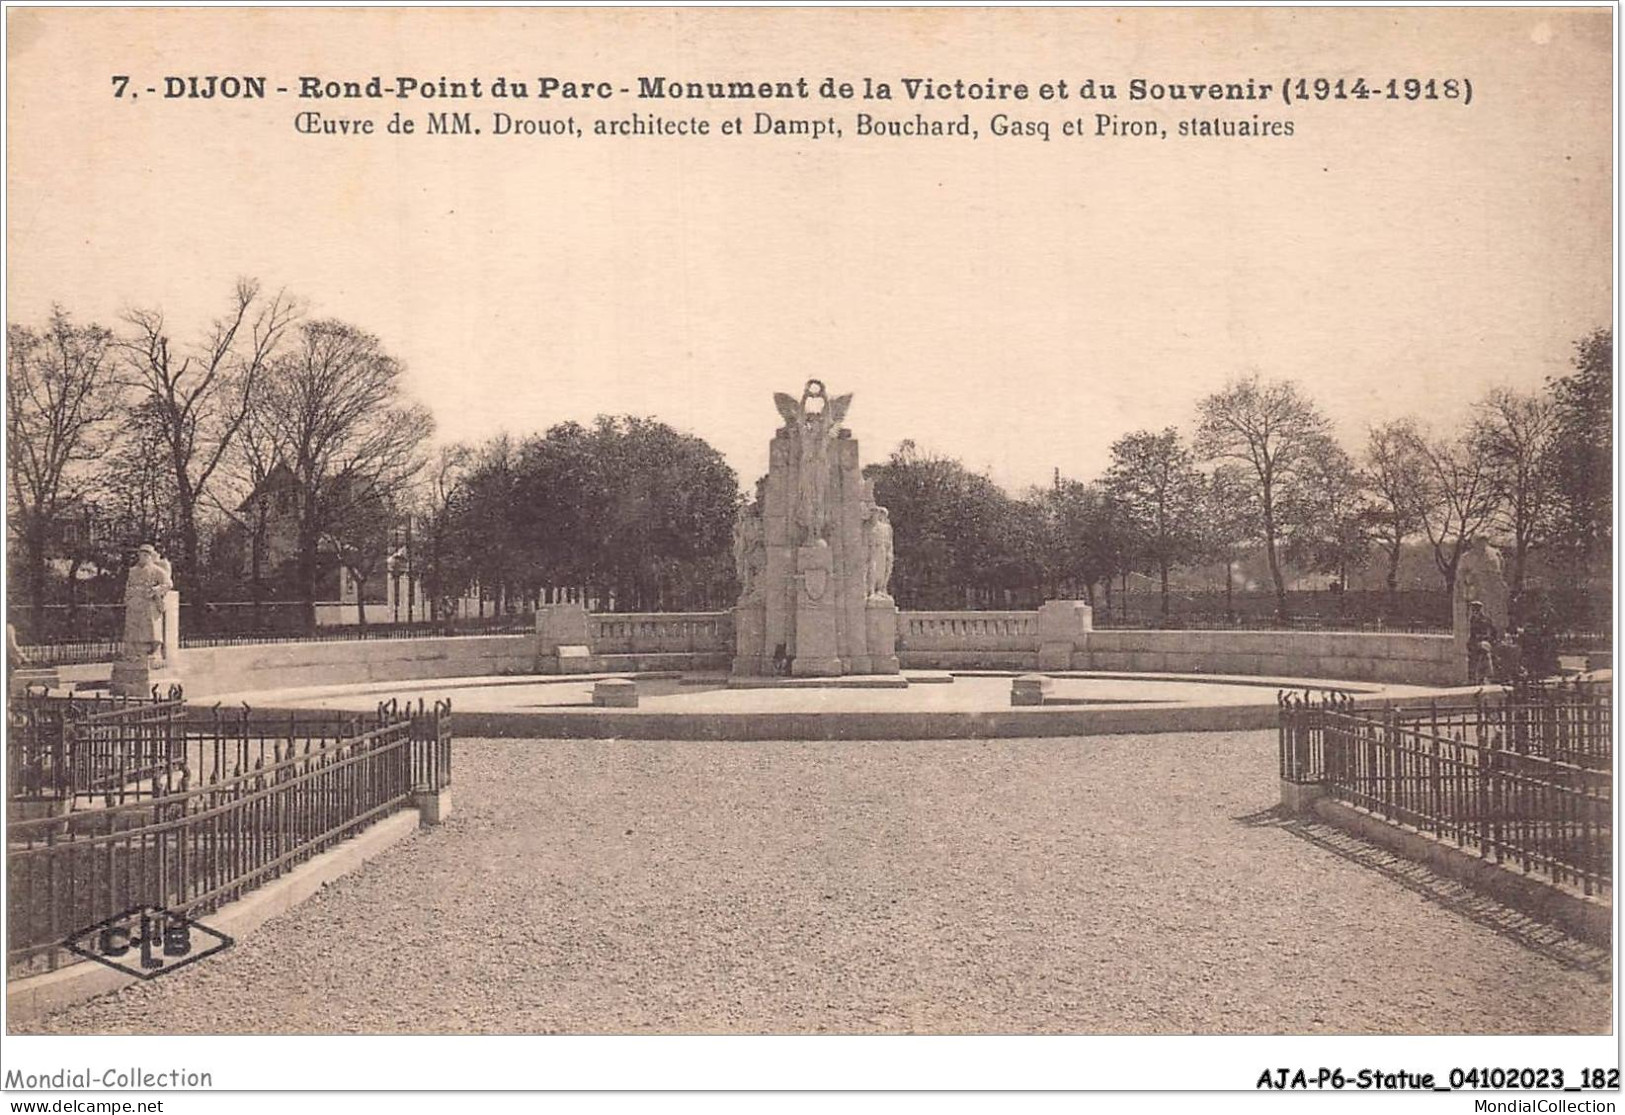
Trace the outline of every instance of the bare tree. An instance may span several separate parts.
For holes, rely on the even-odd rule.
[[[1494,521],[1499,504],[1493,465],[1481,439],[1470,430],[1456,437],[1436,438],[1415,434],[1412,447],[1424,464],[1424,495],[1421,506],[1421,524],[1430,544],[1447,593],[1453,593],[1460,559],[1467,549]]]
[[[377,500],[398,502],[423,466],[422,450],[434,424],[425,408],[403,401],[400,387],[401,365],[383,351],[378,338],[343,322],[321,319],[301,324],[288,351],[273,362],[266,384],[265,415],[274,428],[289,474],[297,526],[298,570],[307,623],[313,627],[318,588],[320,546],[324,537],[343,532],[347,521]]]
[[[1368,513],[1368,524],[1371,537],[1381,548],[1386,559],[1386,585],[1391,616],[1396,610],[1398,598],[1398,570],[1405,542],[1422,531],[1422,512],[1427,489],[1427,462],[1418,449],[1419,436],[1413,423],[1405,418],[1372,427],[1369,432],[1365,456],[1364,483],[1372,498]]]
[[[1496,523],[1511,541],[1511,592],[1514,608],[1522,599],[1529,553],[1546,542],[1554,524],[1557,504],[1555,459],[1559,417],[1554,400],[1547,394],[1522,393],[1507,389],[1495,389],[1477,405],[1473,431],[1492,468],[1499,504]]]
[[[1142,545],[1142,557],[1159,573],[1161,616],[1169,616],[1171,567],[1193,557],[1199,546],[1201,517],[1204,509],[1204,484],[1175,428],[1169,427],[1158,433],[1139,431],[1121,437],[1111,446],[1112,463],[1105,483]]]
[[[1248,467],[1267,562],[1276,591],[1278,611],[1287,612],[1286,587],[1278,548],[1290,525],[1288,515],[1294,488],[1302,483],[1329,437],[1329,423],[1291,381],[1262,381],[1255,375],[1238,380],[1199,403],[1200,421],[1196,441],[1197,451],[1207,459],[1236,461]]]
[[[215,511],[236,524],[241,529],[249,544],[250,597],[257,618],[266,596],[266,569],[270,547],[270,532],[275,503],[269,483],[286,455],[281,439],[285,431],[271,412],[270,392],[266,386],[268,375],[261,378],[250,395],[249,407],[233,447],[223,465],[222,482],[210,490],[209,499]]]
[[[6,450],[12,520],[24,558],[29,599],[37,611],[47,602],[47,563],[65,512],[83,497],[84,463],[98,459],[107,443],[107,424],[118,401],[110,354],[113,338],[109,330],[97,325],[75,326],[66,311],[56,306],[42,331],[19,325],[8,326]]]
[[[282,293],[263,299],[257,281],[239,279],[230,309],[210,326],[204,338],[187,352],[174,351],[161,311],[135,308],[123,315],[132,332],[121,344],[129,381],[139,393],[162,442],[175,493],[181,581],[197,601],[201,598],[199,508],[204,504],[211,483],[248,418],[261,376],[286,332],[298,315],[297,306]]]
[[[343,498],[347,512],[330,522],[323,538],[341,565],[348,570],[356,584],[357,619],[360,626],[367,625],[366,606],[367,585],[386,567],[396,528],[403,520],[394,498],[398,493],[374,489],[370,496]]]

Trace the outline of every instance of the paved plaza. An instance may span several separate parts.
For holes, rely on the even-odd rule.
[[[37,1028],[56,1032],[343,1033],[441,1032],[542,1033],[1603,1033],[1610,1027],[1609,955],[1328,828],[1277,816],[1275,733],[1239,732],[1001,741],[742,743],[502,740],[457,741],[454,818],[392,849],[216,958],[45,1019]]]

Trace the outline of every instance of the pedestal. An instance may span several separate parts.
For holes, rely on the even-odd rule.
[[[795,647],[791,670],[792,676],[840,676],[844,671],[838,650],[837,629],[837,587],[831,549],[827,543],[821,542],[797,548],[797,584],[795,614]]]
[[[866,640],[869,653],[869,667],[865,672],[879,674],[893,674],[901,671],[896,649],[899,613],[895,603],[889,596],[871,596],[865,603]]]
[[[1092,629],[1092,608],[1082,601],[1056,600],[1041,604],[1037,617],[1039,644],[1037,663],[1040,670],[1068,670],[1072,668],[1074,655],[1087,649],[1088,636]]]
[[[760,599],[738,605],[732,610],[735,635],[735,655],[732,666],[732,674],[743,677],[758,677],[770,675],[772,671],[771,658],[762,654],[765,642],[766,606]]]

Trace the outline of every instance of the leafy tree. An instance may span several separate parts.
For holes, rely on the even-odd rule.
[[[988,478],[969,472],[959,461],[922,452],[912,441],[905,441],[886,461],[866,466],[865,475],[874,482],[876,502],[888,508],[894,531],[893,594],[904,607],[961,607],[1003,602],[1013,593],[1030,590],[1040,575],[1038,521]]]
[[[516,447],[500,438],[479,449],[465,482],[455,542],[472,549],[471,567],[479,584],[497,592],[529,594],[556,586],[584,586],[611,600],[617,610],[660,610],[712,605],[729,596],[732,579],[731,536],[738,495],[737,475],[706,442],[649,418],[599,416],[592,426],[564,422]]]
[[[110,419],[118,402],[111,352],[113,337],[109,330],[97,325],[75,326],[67,312],[58,305],[42,330],[16,324],[8,326],[6,405],[8,490],[13,536],[21,552],[29,599],[37,611],[48,602],[47,563],[53,547],[60,542],[65,515],[85,501],[86,464],[98,460],[107,445]]]
[[[1555,407],[1557,428],[1553,458],[1554,514],[1552,536],[1562,549],[1586,567],[1608,562],[1612,552],[1613,496],[1612,492],[1613,370],[1611,329],[1598,329],[1576,343],[1573,374],[1551,380],[1548,385]]]
[[[1112,461],[1106,485],[1127,524],[1140,541],[1140,557],[1159,574],[1162,616],[1169,616],[1169,569],[1195,556],[1199,549],[1200,521],[1203,509],[1203,478],[1193,466],[1190,452],[1182,444],[1176,429],[1169,427],[1158,433],[1139,431],[1121,438],[1111,447]]]
[[[477,588],[482,609],[485,600],[492,600],[499,614],[506,610],[509,600],[526,598],[526,588],[547,575],[548,564],[537,552],[539,513],[563,494],[551,488],[548,476],[532,474],[521,460],[521,449],[506,432],[492,438],[472,451],[448,535],[456,550],[455,556],[445,554],[445,564],[459,573],[460,588]]]
[[[1329,425],[1316,406],[1290,381],[1263,381],[1255,375],[1237,380],[1199,403],[1200,421],[1196,442],[1197,452],[1209,460],[1238,462],[1247,468],[1269,571],[1276,591],[1278,612],[1285,615],[1288,607],[1280,550],[1282,539],[1291,531],[1290,510],[1294,505],[1294,489],[1303,483],[1329,438]]]
[[[1370,507],[1361,477],[1345,451],[1330,439],[1323,439],[1306,456],[1297,481],[1290,490],[1286,518],[1291,528],[1285,552],[1290,562],[1316,572],[1335,574],[1341,586],[1346,586],[1350,568],[1359,568],[1368,560],[1371,541],[1368,525]]]
[[[1199,551],[1202,557],[1225,565],[1226,615],[1229,622],[1235,622],[1234,593],[1235,567],[1248,548],[1256,543],[1261,533],[1251,475],[1242,465],[1226,465],[1215,469],[1204,488],[1204,507],[1199,538]]]
[[[415,572],[420,576],[432,619],[439,619],[452,600],[466,591],[474,582],[470,547],[460,544],[456,531],[466,516],[465,509],[469,493],[468,482],[475,451],[468,446],[458,443],[440,448],[431,461],[417,495]]]
[[[1105,606],[1109,609],[1112,578],[1125,570],[1129,561],[1127,528],[1119,509],[1104,486],[1057,477],[1053,486],[1035,491],[1028,500],[1040,510],[1045,526],[1042,562],[1045,576],[1055,588],[1053,595],[1060,596],[1069,584],[1081,587],[1091,606],[1097,602],[1096,585],[1106,586]]]

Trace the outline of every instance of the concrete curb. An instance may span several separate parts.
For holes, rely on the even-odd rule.
[[[1349,805],[1320,796],[1305,803],[1317,818],[1406,858],[1423,863],[1435,871],[1487,893],[1504,903],[1561,926],[1581,940],[1612,947],[1613,904],[1571,892],[1486,859],[1426,834],[1410,830]]]
[[[270,919],[288,911],[332,881],[357,868],[415,832],[421,822],[418,808],[406,808],[372,825],[358,835],[322,853],[285,875],[200,920],[239,941]],[[32,1022],[77,1003],[120,989],[137,981],[135,977],[88,960],[36,976],[7,981],[6,996],[7,1033],[21,1022]]]
[[[953,712],[668,713],[609,709],[505,712],[456,712],[457,731],[462,738],[608,739],[746,741],[978,739],[993,738],[1044,738],[1086,735],[1265,729],[1278,725],[1278,708],[1270,704],[1205,707],[1062,707]]]

